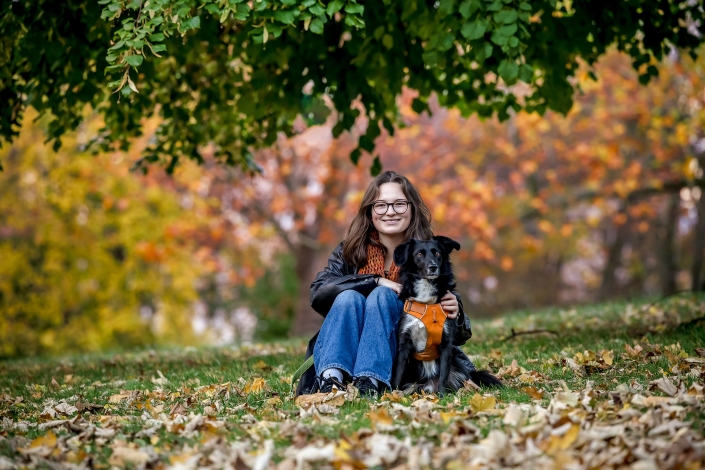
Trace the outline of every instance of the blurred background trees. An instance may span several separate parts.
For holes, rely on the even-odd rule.
[[[365,153],[356,167],[347,157],[371,124],[362,111],[351,130],[334,139],[335,114],[319,113],[315,107],[296,121],[292,138],[280,134],[276,143],[253,157],[263,173],[249,178],[240,169],[219,165],[210,145],[198,148],[204,165],[177,165],[173,177],[154,167],[146,175],[128,170],[141,157],[159,121],[143,120],[144,137],[133,141],[127,151],[115,150],[93,157],[81,150],[102,124],[87,111],[80,131],[65,137],[59,152],[44,144],[47,122],[26,120],[17,141],[1,150],[5,171],[0,176],[0,350],[2,357],[171,343],[227,342],[301,334],[315,329],[321,320],[308,306],[308,285],[342,237],[370,179],[371,154]],[[382,167],[404,173],[416,184],[433,213],[435,232],[457,238],[463,249],[453,258],[465,307],[472,317],[497,315],[510,309],[672,293],[681,289],[703,289],[703,245],[705,241],[705,62],[672,51],[648,86],[641,85],[628,57],[612,50],[591,70],[585,67],[576,73],[574,107],[566,116],[550,112],[543,115],[511,112],[508,120],[466,118],[429,100],[430,113],[413,112],[415,92],[407,89],[398,99],[402,125],[393,136],[383,129],[375,142]],[[520,97],[524,91],[519,83],[511,92]]]

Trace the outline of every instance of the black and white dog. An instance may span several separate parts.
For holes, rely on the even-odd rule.
[[[434,360],[419,360],[414,357],[414,353],[420,353],[426,349],[428,333],[423,321],[409,313],[403,313],[398,326],[398,341],[397,356],[393,386],[398,389],[403,384],[408,388],[405,379],[411,378],[419,383],[417,387],[431,393],[442,394],[446,391],[457,391],[468,378],[479,385],[494,386],[501,386],[501,382],[487,371],[478,371],[457,362],[461,359],[453,354],[453,341],[458,327],[456,320],[449,319],[445,321],[438,350],[440,356]],[[455,241],[445,236],[436,236],[431,240],[425,241],[411,239],[397,247],[394,252],[394,263],[400,267],[400,282],[402,286],[399,298],[405,301],[413,301],[422,304],[437,304],[447,291],[452,291],[456,288],[450,257],[452,250],[460,250],[460,245]]]

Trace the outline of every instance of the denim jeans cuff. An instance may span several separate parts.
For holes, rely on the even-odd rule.
[[[319,375],[324,371],[327,369],[331,368],[335,368],[341,370],[345,376],[346,375],[352,378],[352,375],[348,369],[344,366],[338,363],[331,363],[329,364],[325,364],[327,365],[321,367],[320,370],[316,370],[317,374]]]

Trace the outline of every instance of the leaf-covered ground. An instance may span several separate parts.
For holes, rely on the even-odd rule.
[[[294,401],[289,377],[303,359],[304,341],[231,348],[179,349],[0,363],[0,468],[82,468],[86,467],[283,469],[320,468],[355,469],[375,467],[404,469],[439,468],[700,468],[705,462],[705,320],[705,296],[688,294],[655,303],[616,303],[512,315],[496,320],[474,322],[474,337],[464,348],[477,364],[502,376],[507,386],[500,390],[479,390],[470,382],[458,393],[441,398],[393,393],[373,401],[356,398],[354,391]],[[543,332],[521,335],[531,330],[554,330],[557,334]]]

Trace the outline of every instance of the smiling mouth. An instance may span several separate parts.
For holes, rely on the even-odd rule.
[[[402,219],[383,219],[383,222],[388,223],[395,223],[400,221]]]

